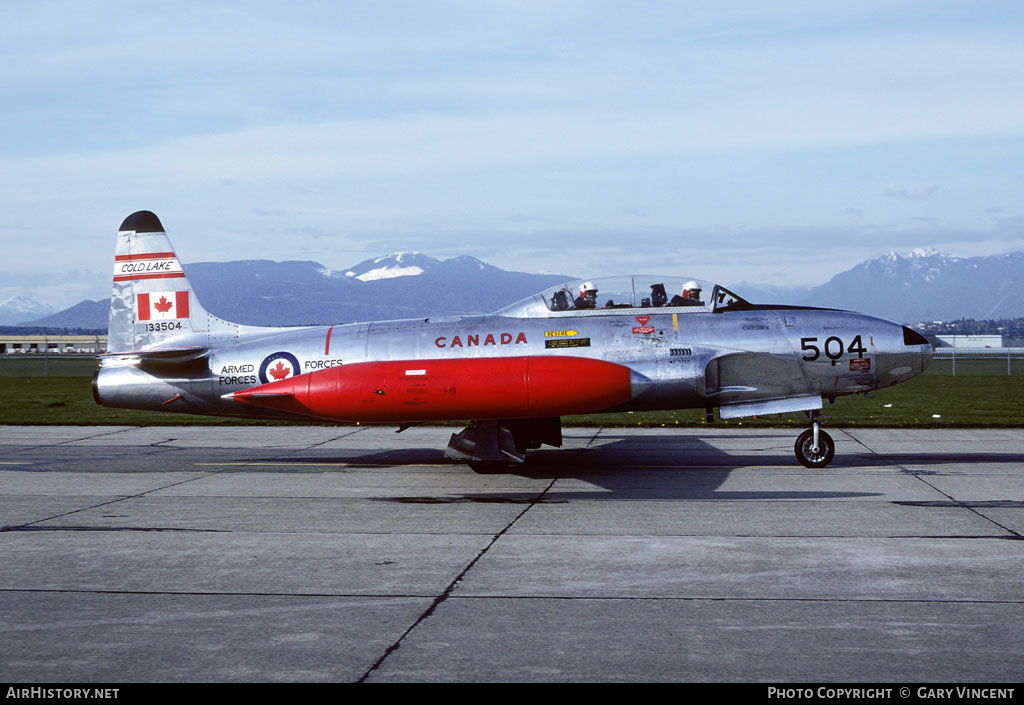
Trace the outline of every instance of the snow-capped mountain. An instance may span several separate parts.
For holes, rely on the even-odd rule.
[[[241,323],[269,325],[320,324],[392,319],[437,315],[488,313],[571,277],[508,272],[471,257],[460,257],[442,260],[418,253],[401,253],[365,261],[346,269],[331,272],[315,262],[255,263],[203,263],[184,266],[203,305],[216,315]],[[226,270],[231,272],[229,288],[224,287]]]
[[[343,272],[343,276],[352,277],[364,282],[408,276],[416,276],[440,263],[438,259],[416,252],[398,252],[370,260],[366,260]],[[329,272],[328,276],[337,276],[337,272]]]
[[[1012,252],[994,256],[963,258],[931,250],[915,250],[907,255],[891,252],[881,257],[864,262],[813,289],[798,304],[849,309],[905,322],[967,318],[980,319],[1016,318],[1024,316],[1024,252]]]
[[[16,326],[59,328],[93,330],[107,330],[110,305],[109,299],[96,301],[84,300],[71,307],[38,319],[27,321],[23,319]]]
[[[12,325],[51,314],[57,309],[21,296],[14,296],[0,302],[0,325]]]

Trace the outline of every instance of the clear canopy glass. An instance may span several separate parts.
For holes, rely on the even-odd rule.
[[[625,309],[632,311],[651,309],[669,309],[675,313],[713,312],[733,306],[748,305],[746,301],[719,285],[703,280],[653,275],[625,275],[571,281],[554,286],[497,312],[497,314],[518,317],[543,317],[567,315],[609,315]]]

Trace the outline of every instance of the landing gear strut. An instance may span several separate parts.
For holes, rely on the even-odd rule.
[[[506,471],[511,464],[523,464],[526,450],[539,448],[543,444],[562,446],[561,424],[559,416],[550,418],[501,420],[482,420],[474,421],[460,433],[452,435],[444,456],[449,459],[467,462],[475,472],[486,474]]]
[[[827,466],[834,457],[835,449],[835,444],[833,440],[820,426],[821,422],[818,411],[808,412],[813,427],[804,431],[797,438],[794,449],[798,461],[803,465],[809,468],[822,468]]]

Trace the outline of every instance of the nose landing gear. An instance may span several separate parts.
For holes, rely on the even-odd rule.
[[[810,468],[822,468],[827,466],[833,458],[835,453],[835,444],[833,440],[819,425],[824,422],[820,419],[817,411],[808,412],[813,427],[804,431],[797,438],[794,448],[797,459],[804,466]]]

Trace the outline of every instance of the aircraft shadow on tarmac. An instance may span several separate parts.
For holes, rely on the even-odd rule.
[[[826,477],[831,473],[866,467],[892,466],[911,474],[937,474],[944,466],[953,464],[1024,463],[1024,453],[970,452],[943,452],[877,453],[847,442],[827,469],[809,470],[799,465],[793,457],[792,440],[787,436],[743,432],[719,434],[708,440],[691,436],[636,436],[626,433],[602,433],[588,448],[541,449],[529,452],[523,465],[509,465],[496,473],[537,480],[576,479],[596,487],[597,491],[561,492],[547,501],[566,501],[576,498],[617,500],[638,499],[709,500],[833,499],[878,496],[875,492],[800,490],[808,484],[807,478]],[[290,456],[263,460],[283,463],[281,472],[303,472],[294,465],[305,461],[316,465],[319,472],[333,463],[346,469],[395,468],[410,472],[422,465],[448,465],[472,476],[474,471],[464,464],[447,461],[438,448],[405,448],[385,451],[353,448],[343,454]],[[493,483],[488,483],[488,492],[446,496],[381,498],[397,501],[420,502],[524,502],[537,501],[537,491],[494,492]],[[779,471],[779,489],[762,491],[731,491],[720,489],[734,470],[753,467]]]
[[[692,436],[675,438],[669,437],[645,438],[628,435],[602,435],[599,442],[588,448],[545,448],[528,452],[526,462],[521,465],[511,464],[500,472],[533,478],[580,476],[618,472],[630,474],[636,469],[692,470],[732,469],[754,467],[824,474],[837,470],[884,466],[931,466],[940,471],[942,466],[951,464],[1024,463],[1024,452],[914,452],[878,453],[855,444],[845,443],[828,467],[820,470],[802,468],[793,456],[793,440],[786,436],[740,432],[735,434],[720,434],[714,437],[716,445]],[[472,472],[465,463],[447,460],[436,446],[387,450],[354,448],[341,455],[336,450],[327,455],[264,457],[257,461],[295,465],[304,462],[319,465],[335,463],[347,467],[380,467],[430,465],[446,465]],[[916,467],[906,471],[925,475],[930,472],[927,467]],[[743,449],[733,450],[726,447],[735,442]],[[754,449],[748,444],[752,440],[762,441]]]
[[[561,490],[547,501],[567,501],[573,499],[633,500],[642,499],[705,500],[833,499],[878,496],[876,492],[859,492],[798,489],[808,483],[799,476],[826,474],[832,470],[892,463],[890,459],[865,451],[853,451],[835,459],[829,469],[812,471],[800,466],[793,457],[791,438],[778,436],[742,434],[716,435],[714,445],[700,438],[660,436],[654,438],[607,434],[589,448],[572,448],[531,451],[522,465],[512,465],[496,470],[491,476],[507,475],[538,480],[579,480],[595,487],[593,491],[582,489],[578,492]],[[395,468],[412,472],[420,465],[449,465],[472,476],[475,472],[464,464],[447,461],[437,448],[411,448],[362,452],[355,448],[343,454],[292,456],[262,459],[266,462],[282,462],[282,472],[298,471],[295,465],[308,462],[322,472],[325,465],[336,463],[340,469]],[[484,493],[442,496],[379,498],[409,502],[522,502],[537,501],[538,491],[495,491],[494,482],[488,482]],[[733,471],[747,467],[776,469],[791,479],[779,481],[779,489],[762,491],[729,491],[720,489]],[[761,441],[752,448],[750,440]],[[734,443],[738,450],[727,449]]]

